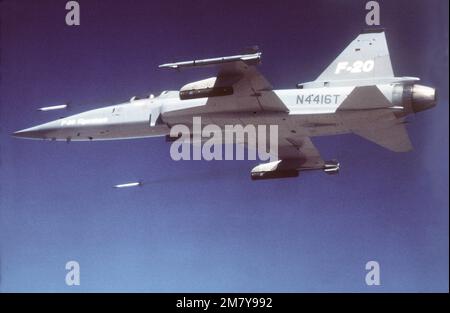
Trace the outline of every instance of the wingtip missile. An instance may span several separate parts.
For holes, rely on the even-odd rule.
[[[159,68],[178,69],[184,68],[205,67],[219,65],[234,62],[241,61],[249,65],[254,65],[260,63],[262,52],[255,52],[255,53],[239,55],[228,56],[215,58],[196,60],[162,64],[158,66]]]

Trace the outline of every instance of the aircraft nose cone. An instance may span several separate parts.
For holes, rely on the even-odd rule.
[[[12,134],[15,137],[21,138],[38,139],[44,139],[46,131],[41,128],[40,126],[35,126],[37,127],[33,127],[17,131]]]
[[[422,111],[427,110],[433,107],[437,104],[437,93],[435,88],[414,84],[412,91],[412,107],[415,113]]]

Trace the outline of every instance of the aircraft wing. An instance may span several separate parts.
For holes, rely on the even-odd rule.
[[[299,137],[295,138],[283,138],[279,141],[278,152],[278,160],[297,160],[301,168],[319,168],[323,167],[324,163],[319,151],[314,145],[309,137]]]
[[[261,52],[252,54],[207,59],[164,64],[158,67],[163,68],[179,69],[188,68],[209,67],[214,66],[218,67],[218,73],[216,77],[215,86],[223,87],[231,85],[233,88],[233,93],[236,98],[236,106],[235,108],[227,102],[227,107],[235,111],[269,111],[288,112],[288,109],[274,92],[272,91],[273,87],[261,73],[256,69],[256,65],[260,63]],[[213,102],[220,103],[220,97],[215,97]]]
[[[283,160],[287,166],[297,169],[315,169],[324,167],[325,163],[320,154],[320,153],[309,137],[280,137],[278,141],[278,146],[277,153],[272,155],[279,160]],[[241,141],[236,143],[245,145],[249,149],[256,149],[256,147],[252,147],[248,145],[247,137]]]
[[[245,101],[240,102],[240,107],[245,106],[255,108],[259,111],[273,111],[288,112],[287,108],[275,93],[272,91],[273,87],[262,74],[258,71],[254,65],[248,65],[243,62],[237,62],[227,64],[220,67],[216,82],[216,84],[220,85],[229,80],[234,78],[235,82],[233,85],[234,93],[238,99],[241,98]],[[249,96],[251,100],[249,102]]]

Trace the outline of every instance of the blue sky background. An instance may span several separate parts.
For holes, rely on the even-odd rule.
[[[366,1],[119,1],[81,0],[81,27],[65,26],[65,1],[1,1],[0,172],[0,291],[19,291],[180,291],[282,291],[293,292],[316,291],[448,291],[449,263],[449,210],[448,1],[380,1],[382,26],[386,27],[394,70],[397,75],[422,77],[422,83],[439,88],[440,98],[437,108],[412,117],[409,129],[415,150],[405,154],[396,154],[353,135],[317,138],[313,139],[325,159],[337,158],[343,167],[339,176],[329,176],[319,172],[302,173],[298,179],[251,182],[249,172],[257,161],[171,161],[168,144],[161,138],[106,142],[62,143],[21,140],[10,137],[12,132],[66,115],[123,101],[137,95],[178,88],[187,82],[207,77],[211,71],[158,71],[157,65],[170,61],[234,54],[249,45],[258,44],[263,52],[263,62],[260,69],[276,88],[293,88],[297,82],[313,80],[364,27]],[[81,287],[65,286],[65,262],[76,259],[81,265]],[[381,286],[365,286],[365,263],[371,260],[379,261],[381,268]],[[71,112],[39,113],[35,108],[62,103],[70,100],[74,107]],[[114,191],[111,185],[141,179],[148,183],[141,188]]]

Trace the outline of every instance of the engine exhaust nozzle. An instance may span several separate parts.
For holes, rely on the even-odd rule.
[[[415,113],[427,110],[434,107],[437,103],[437,93],[435,88],[425,86],[416,84],[412,86],[412,108]]]

